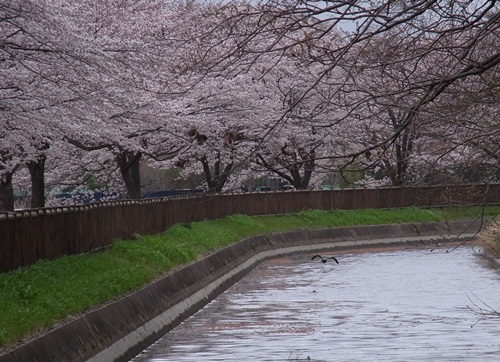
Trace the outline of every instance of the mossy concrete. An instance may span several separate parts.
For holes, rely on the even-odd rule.
[[[397,224],[312,230],[302,230],[251,237],[224,248],[163,277],[133,293],[81,316],[1,356],[0,362],[54,361],[61,362],[93,361],[98,362],[127,361],[209,302],[264,260],[299,253],[370,248],[374,247],[409,246],[416,247],[471,238],[475,236],[480,226],[478,222],[450,222],[445,223]]]

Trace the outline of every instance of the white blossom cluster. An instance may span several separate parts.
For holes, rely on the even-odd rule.
[[[360,184],[371,187],[444,182],[485,182],[496,178],[500,149],[496,136],[499,131],[500,6],[494,1],[312,1],[80,0],[0,0],[0,210],[12,210],[14,195],[30,194],[32,208],[61,203],[77,203],[99,192],[101,200],[125,193],[130,198],[141,198],[141,180],[149,169],[170,170],[176,168],[181,179],[200,174],[202,187],[211,191],[237,190],[244,184],[263,176],[273,177],[295,189]],[[78,194],[80,198],[59,199],[57,194]]]

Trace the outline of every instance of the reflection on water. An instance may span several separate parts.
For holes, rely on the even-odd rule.
[[[478,303],[474,296],[500,311],[500,275],[470,248],[462,247],[450,253],[440,250],[417,250],[337,255],[340,264],[310,261],[311,255],[269,261],[264,263],[196,314],[184,322],[138,356],[132,361],[294,361],[298,360],[325,361],[498,361],[500,357],[500,331],[498,318],[484,318],[472,328],[480,317],[467,307],[474,307],[469,298]]]

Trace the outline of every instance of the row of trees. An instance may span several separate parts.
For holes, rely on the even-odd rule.
[[[272,173],[299,190],[324,182],[335,170],[349,180],[348,173],[362,171],[364,184],[402,184],[437,181],[437,174],[468,181],[495,177],[500,153],[496,136],[499,120],[500,6],[494,1],[431,1],[425,0],[327,1],[287,0],[213,2],[161,0],[86,0],[75,2],[64,0],[0,0],[0,210],[13,210],[14,189],[31,188],[31,207],[44,207],[48,186],[79,188],[91,185],[111,193],[125,189],[130,198],[141,198],[141,163],[160,169],[180,168],[182,176],[202,173],[206,190],[219,191],[235,188],[246,178]]]

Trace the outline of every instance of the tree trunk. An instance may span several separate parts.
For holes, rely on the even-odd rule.
[[[45,182],[44,175],[46,156],[42,155],[37,161],[27,163],[27,166],[30,173],[31,179],[31,208],[38,208],[45,207]]]
[[[394,166],[387,160],[384,161],[386,171],[394,186],[403,186],[407,181],[407,170],[411,160],[410,158],[412,153],[413,143],[415,136],[415,131],[411,125],[405,127],[404,129],[400,130],[402,123],[401,116],[398,118],[393,109],[389,109],[388,114],[393,126],[394,132],[399,132],[392,141],[394,150],[395,162]],[[384,154],[386,149],[384,146]]]
[[[198,160],[202,163],[205,179],[207,183],[208,191],[213,192],[221,192],[223,189],[232,171],[234,163],[232,161],[226,165],[221,172],[221,161],[216,161],[213,167],[213,172],[206,158],[203,157]]]
[[[14,194],[13,190],[12,179],[13,173],[6,173],[0,176],[0,211],[14,211]]]
[[[133,199],[141,199],[141,193],[140,164],[140,160],[143,154],[139,152],[123,151],[117,156],[117,160],[120,170],[127,192],[128,198]]]
[[[277,169],[271,164],[266,161],[262,155],[257,154],[256,162],[261,166],[263,166],[270,171],[287,181],[297,190],[307,190],[309,186],[310,180],[315,168],[315,151],[306,152],[302,150],[299,155],[292,153],[285,153],[282,147],[282,151],[285,156],[289,156],[290,162],[285,168],[288,173],[282,171]]]

